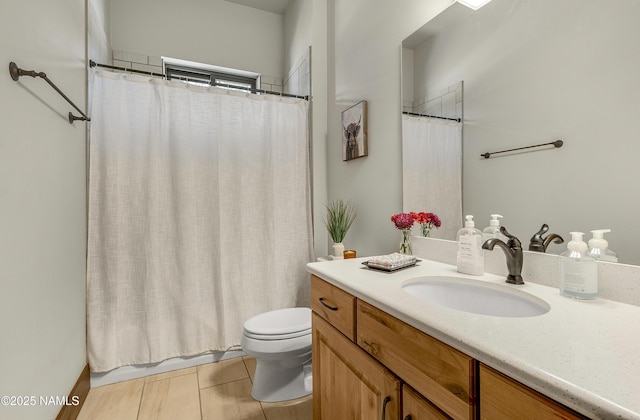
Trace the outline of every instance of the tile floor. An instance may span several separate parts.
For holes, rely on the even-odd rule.
[[[311,396],[280,403],[263,403],[253,400],[250,394],[255,366],[255,359],[248,357],[239,357],[222,361],[94,388],[91,389],[79,415],[77,420],[141,420],[151,419],[156,420],[169,419],[192,420],[312,420],[312,401]]]

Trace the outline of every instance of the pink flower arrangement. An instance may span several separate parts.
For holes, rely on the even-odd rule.
[[[415,219],[411,214],[407,213],[399,213],[391,216],[391,221],[395,224],[396,228],[403,230],[411,228],[413,224]]]
[[[441,226],[441,221],[439,217],[434,213],[421,212],[419,213],[410,212],[409,214],[413,217],[414,221],[421,225],[422,235],[426,238],[429,234],[429,233],[433,227],[438,228]]]
[[[391,220],[395,225],[396,228],[401,230],[403,235],[403,240],[400,246],[399,252],[405,254],[412,255],[412,249],[409,236],[410,236],[410,229],[415,221],[413,216],[408,213],[399,213],[391,216]]]
[[[420,224],[422,233],[424,237],[427,237],[432,228],[439,228],[441,225],[441,220],[435,213],[425,212],[421,212],[417,213],[413,212],[402,213],[391,215],[391,221],[395,224],[396,228],[403,230],[408,230],[413,226],[414,222]]]

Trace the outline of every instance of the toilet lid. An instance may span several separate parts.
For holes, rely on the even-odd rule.
[[[245,322],[244,327],[245,331],[251,334],[264,335],[286,335],[310,330],[311,326],[311,309],[300,307],[298,308],[290,308],[266,312],[251,318]]]
[[[245,331],[242,333],[245,337],[263,341],[288,340],[308,335],[311,336],[311,328],[299,332],[284,334],[266,334],[268,335],[262,334],[256,334]]]

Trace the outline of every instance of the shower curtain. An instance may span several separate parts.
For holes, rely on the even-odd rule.
[[[442,221],[442,226],[438,229],[432,229],[429,237],[444,239],[455,240],[457,231],[462,227],[462,123],[434,118],[403,115],[402,126],[403,164],[403,211],[422,211],[436,213]],[[416,228],[414,234],[420,235]]]
[[[92,88],[90,139],[87,314],[89,364],[93,372],[103,372],[125,365],[153,363],[173,357],[194,355],[238,347],[245,320],[259,313],[279,308],[308,305],[308,277],[304,265],[313,259],[308,132],[308,105],[306,101],[196,86],[157,79],[93,70],[90,75]]]

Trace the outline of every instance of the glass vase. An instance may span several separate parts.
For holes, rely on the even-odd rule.
[[[399,252],[403,254],[410,255],[412,255],[412,248],[410,238],[410,229],[402,229],[402,243],[401,241]]]
[[[424,224],[421,226],[422,236],[424,237],[428,237],[430,233],[431,228],[426,224]]]

